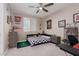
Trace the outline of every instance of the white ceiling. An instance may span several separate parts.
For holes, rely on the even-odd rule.
[[[36,12],[38,9],[36,8],[30,8],[27,6],[35,6],[36,7],[40,5],[37,3],[10,3],[9,6],[10,4],[11,11],[15,14],[22,15],[26,15],[39,18],[44,18],[49,15],[61,9],[66,7],[67,6],[71,4],[67,3],[54,3],[54,5],[47,7],[45,8],[49,11],[47,13],[41,10],[37,15]],[[43,4],[48,4],[46,3],[45,3]]]

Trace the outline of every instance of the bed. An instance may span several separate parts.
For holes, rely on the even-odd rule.
[[[51,39],[50,35],[39,35],[35,34],[33,35],[28,35],[28,38],[27,38],[31,45],[31,46],[38,45],[43,43],[47,43],[51,41]]]

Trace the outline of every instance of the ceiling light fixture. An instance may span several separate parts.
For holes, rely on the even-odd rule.
[[[40,10],[42,10],[42,7],[39,7]]]

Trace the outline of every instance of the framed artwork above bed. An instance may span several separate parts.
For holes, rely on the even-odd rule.
[[[52,20],[51,19],[47,21],[47,29],[52,29]]]

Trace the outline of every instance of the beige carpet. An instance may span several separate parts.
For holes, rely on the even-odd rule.
[[[65,52],[59,49],[56,45],[51,43],[46,43],[48,44],[43,44],[32,47],[31,46],[22,48],[17,49],[19,48],[15,48],[9,49],[6,55],[7,56],[66,56]],[[71,55],[69,54],[67,53],[67,55]]]

